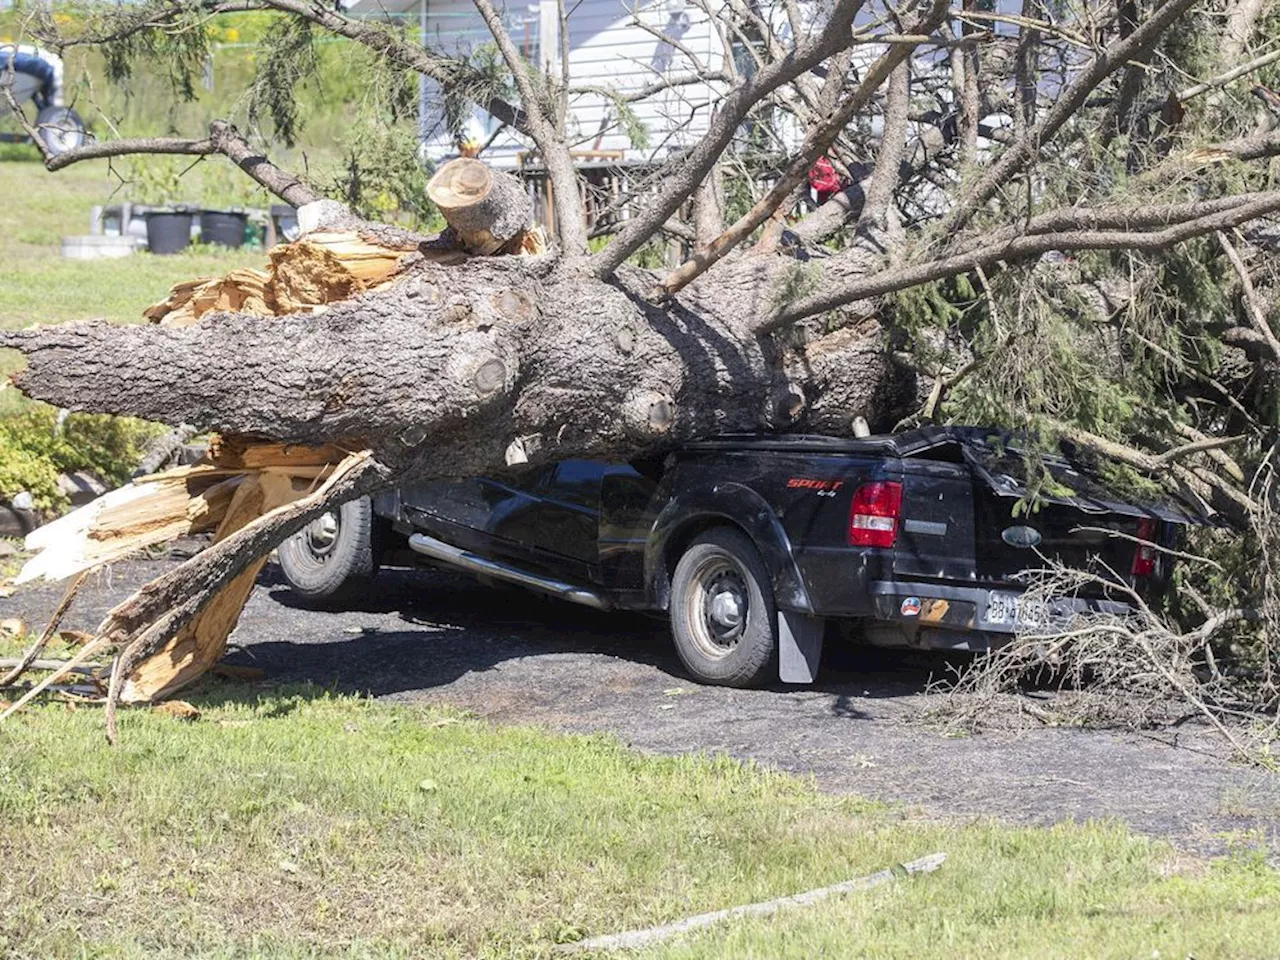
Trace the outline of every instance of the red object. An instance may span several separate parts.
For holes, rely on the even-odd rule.
[[[816,193],[819,203],[823,203],[833,195],[843,189],[844,184],[834,166],[828,158],[824,156],[818,159],[808,174],[809,183]]]
[[[876,482],[862,485],[855,491],[851,505],[848,538],[849,544],[855,546],[885,548],[892,547],[896,541],[901,510],[902,486],[899,482]]]
[[[1145,544],[1139,544],[1135,552],[1131,570],[1134,577],[1148,577],[1154,574],[1156,565],[1157,551],[1153,545]],[[1145,518],[1140,521],[1136,535],[1141,540],[1154,543],[1157,535],[1157,522],[1150,518]]]

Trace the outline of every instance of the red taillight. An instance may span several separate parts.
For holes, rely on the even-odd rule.
[[[851,506],[848,538],[850,545],[856,546],[886,548],[894,546],[898,529],[902,495],[902,484],[895,482],[876,482],[861,486],[854,493]]]
[[[1157,554],[1156,548],[1150,544],[1156,541],[1158,530],[1158,524],[1154,519],[1145,518],[1140,521],[1136,535],[1138,539],[1147,542],[1139,544],[1135,552],[1132,564],[1132,575],[1136,577],[1149,577],[1155,573]]]

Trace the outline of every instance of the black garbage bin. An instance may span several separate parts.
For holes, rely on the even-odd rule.
[[[176,254],[189,246],[191,237],[192,215],[189,211],[173,210],[157,210],[146,213],[147,238],[149,250],[154,254]]]
[[[247,214],[240,212],[205,210],[200,214],[200,232],[202,242],[234,248],[243,246],[247,222]]]

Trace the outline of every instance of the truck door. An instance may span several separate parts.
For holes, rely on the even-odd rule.
[[[535,492],[538,500],[534,533],[534,548],[541,561],[580,582],[590,582],[592,570],[599,562],[598,532],[601,482],[609,465],[597,461],[567,460],[556,464],[554,470]]]
[[[402,487],[402,504],[408,519],[419,529],[450,544],[492,556],[519,558],[533,548],[538,498],[517,487],[486,478],[467,478],[454,480],[437,480],[414,483]]]

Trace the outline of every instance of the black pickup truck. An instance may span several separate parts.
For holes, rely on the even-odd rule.
[[[372,575],[386,551],[406,544],[418,558],[525,586],[595,608],[666,611],[684,666],[699,681],[742,686],[768,681],[812,682],[827,626],[844,624],[872,644],[986,650],[1029,622],[1068,623],[1077,611],[1126,612],[1102,590],[1057,601],[1051,611],[1027,609],[1019,574],[1053,559],[1077,567],[1099,560],[1143,590],[1158,591],[1169,577],[1168,555],[1156,547],[1171,544],[1179,524],[1200,522],[1194,511],[1168,503],[1136,504],[1110,491],[1071,460],[1022,456],[1012,438],[978,428],[931,427],[897,435],[854,439],[819,437],[727,437],[687,444],[656,463],[614,464],[577,460],[559,461],[513,482],[482,478],[417,483],[348,504],[315,522],[279,548],[283,576],[302,599],[328,602]],[[1042,480],[1033,499],[1028,496],[1028,461]]]

